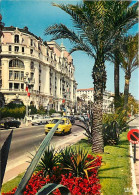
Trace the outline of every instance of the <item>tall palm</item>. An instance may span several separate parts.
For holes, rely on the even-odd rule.
[[[131,36],[127,37],[124,39],[124,43],[122,47],[122,50],[120,54],[121,64],[121,66],[125,73],[125,79],[124,96],[124,107],[125,109],[128,103],[129,87],[129,83],[131,78],[131,74],[138,66],[139,68],[138,59],[138,34],[134,35],[136,36]]]
[[[66,38],[70,40],[74,45],[70,52],[71,53],[78,50],[86,52],[86,53],[96,60],[95,61],[92,71],[92,77],[94,81],[94,97],[93,116],[92,151],[95,152],[103,152],[104,148],[102,132],[102,113],[103,95],[106,85],[106,72],[104,63],[107,58],[115,48],[116,45],[114,43],[117,38],[122,34],[126,32],[135,21],[133,18],[135,18],[137,6],[133,9],[129,8],[122,13],[116,17],[114,16],[115,10],[117,10],[117,14],[120,6],[120,5],[125,2],[119,1],[85,1],[79,5],[66,5],[52,4],[60,8],[71,16],[74,26],[77,29],[74,31],[69,29],[63,24],[56,24],[46,29],[46,34],[53,35],[52,40],[58,40],[56,39]]]
[[[120,61],[119,57],[120,59],[119,53],[119,49],[116,48],[114,52],[114,94],[115,92],[114,101],[115,109],[117,109],[119,104],[120,98],[119,82],[120,78],[119,75]],[[123,13],[123,10],[127,9],[130,5],[131,4],[131,0],[129,1],[127,1],[122,4],[121,3],[120,10],[121,8],[121,13]],[[135,5],[136,4],[131,5],[134,7]],[[116,16],[118,14],[115,14],[115,18]]]

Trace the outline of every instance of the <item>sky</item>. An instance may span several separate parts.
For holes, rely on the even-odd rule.
[[[52,0],[0,0],[0,12],[3,18],[2,20],[5,24],[5,26],[13,26],[21,28],[25,26],[29,27],[29,31],[40,37],[45,41],[49,41],[51,37],[49,36],[45,36],[44,33],[45,29],[51,25],[58,23],[62,23],[72,29],[73,28],[73,24],[70,16],[60,9],[51,5],[52,2],[61,3],[66,3],[73,4],[80,3],[81,0],[62,1],[56,0],[50,1]],[[74,52],[72,55],[75,68],[75,79],[78,84],[77,89],[89,88],[93,88],[93,81],[91,76],[92,70],[94,63],[93,59],[82,52]],[[132,74],[130,84],[130,93],[139,101],[139,69],[136,69]],[[114,65],[110,62],[106,62],[105,65],[106,65],[107,77],[106,90],[114,92]],[[124,72],[120,68],[120,92],[124,92]],[[72,46],[68,40],[63,40],[63,43],[68,51]],[[134,35],[138,30],[138,26],[136,24],[133,29],[129,32]],[[56,43],[61,44],[61,40],[57,40]]]

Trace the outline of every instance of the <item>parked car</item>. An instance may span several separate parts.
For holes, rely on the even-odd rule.
[[[71,133],[72,124],[71,123],[69,119],[65,117],[63,117],[59,125],[58,126],[57,131],[56,129],[55,134],[59,134],[64,135],[67,133]],[[49,124],[45,125],[45,134],[47,134],[55,125],[60,119],[61,118],[56,118],[52,119],[52,120]]]
[[[69,118],[70,121],[72,125],[75,124],[75,120],[73,116],[65,116],[63,117]]]
[[[74,115],[74,119],[77,120],[79,120],[79,115]]]
[[[50,118],[61,117],[61,114],[59,113],[54,113],[50,116],[52,117]]]
[[[86,115],[80,115],[79,117],[79,121],[84,121],[88,122],[89,120],[88,116]]]
[[[3,118],[0,122],[0,127],[7,129],[11,128],[9,127],[14,127],[19,128],[19,127],[21,124],[21,122],[12,117],[5,117],[7,118]]]
[[[47,116],[36,116],[35,118],[34,116],[34,120],[33,118],[31,122],[32,126],[34,125],[38,125],[47,124],[53,119]]]

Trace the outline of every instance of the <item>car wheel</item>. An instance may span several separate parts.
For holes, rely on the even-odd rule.
[[[16,125],[16,128],[19,128],[19,125]]]
[[[71,128],[69,131],[69,134],[71,134]]]
[[[7,125],[3,126],[7,129],[9,129],[9,125],[5,124]]]
[[[61,134],[63,137],[65,134],[64,129]]]

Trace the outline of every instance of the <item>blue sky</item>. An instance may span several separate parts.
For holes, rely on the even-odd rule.
[[[0,6],[0,13],[2,13],[3,19],[5,26],[13,26],[21,28],[28,26],[30,32],[31,32],[49,42],[50,36],[45,36],[44,31],[47,27],[56,23],[61,23],[65,24],[70,28],[72,28],[72,22],[70,17],[64,12],[60,9],[51,5],[51,0],[2,0]],[[93,81],[91,77],[92,68],[95,61],[82,52],[74,52],[72,55],[74,61],[75,69],[75,78],[78,84],[78,89],[83,88],[89,88],[93,87]],[[135,98],[139,100],[139,68],[132,73],[130,84],[130,92]],[[114,67],[112,63],[106,61],[107,79],[106,90],[114,92]],[[123,92],[124,88],[124,74],[123,70],[120,70],[120,91]],[[81,0],[61,1],[52,1],[57,3],[67,2],[72,4],[76,4],[77,2],[81,2]],[[64,40],[63,42],[68,51],[72,47],[68,40]],[[137,32],[138,26],[137,25],[130,31],[132,34]],[[58,44],[62,43],[59,39]]]

